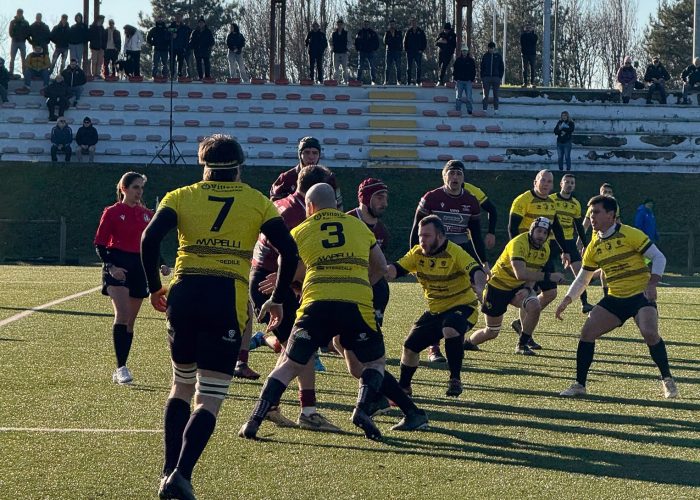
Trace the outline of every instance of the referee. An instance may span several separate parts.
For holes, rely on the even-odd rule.
[[[242,331],[248,320],[248,280],[252,251],[259,233],[263,233],[280,253],[281,261],[275,290],[264,308],[270,312],[269,328],[275,328],[282,319],[282,292],[290,286],[297,264],[297,248],[275,207],[265,196],[240,181],[244,155],[239,143],[229,136],[216,135],[203,139],[199,147],[199,162],[204,165],[203,181],[167,193],[142,238],[142,258],[154,309],[166,313],[174,380],[164,412],[165,459],[159,494],[161,498],[195,499],[191,483],[192,472],[214,429],[218,411],[227,394],[241,342]],[[172,228],[177,228],[179,245],[173,280],[169,291],[161,285],[157,270],[160,242]],[[190,413],[191,399],[195,396],[195,410]]]

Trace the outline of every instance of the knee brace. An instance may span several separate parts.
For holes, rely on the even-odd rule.
[[[537,302],[539,308],[539,301],[537,296],[535,295],[530,295],[523,301],[522,306],[521,306],[523,310],[527,311],[527,305],[533,301]]]
[[[222,400],[226,397],[230,383],[230,379],[228,380],[210,377],[204,377],[197,374],[196,391],[196,397],[207,396]]]
[[[497,337],[500,332],[502,325],[503,324],[498,324],[500,325],[490,326],[486,326],[485,330],[485,334],[491,339],[493,339]]]
[[[191,385],[196,383],[197,370],[196,366],[189,369],[182,369],[178,368],[174,363],[173,366],[173,378],[176,383]]]

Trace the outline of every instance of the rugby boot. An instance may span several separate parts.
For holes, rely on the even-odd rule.
[[[448,383],[448,387],[445,394],[448,396],[456,397],[460,395],[463,391],[463,387],[461,381],[455,378],[451,378]]]
[[[678,389],[676,383],[672,377],[667,377],[662,379],[662,383],[663,393],[665,398],[674,398],[678,397]]]
[[[410,431],[426,429],[429,423],[428,417],[424,411],[419,409],[419,410],[411,412],[406,415],[395,425],[390,429],[397,431]]]
[[[439,345],[435,345],[437,346],[432,346],[428,348],[428,358],[430,362],[437,363],[446,363],[447,360],[440,350]]]
[[[360,428],[364,431],[366,437],[371,440],[380,441],[382,438],[381,432],[374,423],[370,416],[365,413],[361,408],[355,407],[352,414],[351,420],[354,425]]]
[[[530,356],[533,356],[537,354],[527,345],[522,345],[518,344],[516,347],[515,354]]]
[[[239,378],[252,380],[256,380],[260,378],[260,374],[259,374],[250,368],[247,363],[237,362],[234,370],[233,377],[235,378]]]
[[[247,439],[257,439],[257,432],[259,428],[259,424],[253,420],[250,420],[244,424],[240,429],[238,433],[239,437]]]
[[[586,395],[586,387],[577,382],[575,382],[567,389],[561,392],[560,391],[560,396],[564,396],[568,397]]]
[[[342,431],[341,429],[333,424],[319,413],[314,413],[308,416],[302,413],[301,412],[296,422],[299,428],[307,430],[326,432],[333,432],[337,433]]]
[[[196,500],[196,498],[191,482],[184,478],[177,469],[176,469],[167,479],[163,488],[159,493],[160,499]]]

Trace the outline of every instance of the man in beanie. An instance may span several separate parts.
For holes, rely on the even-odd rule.
[[[456,49],[456,35],[452,28],[450,23],[445,23],[443,31],[438,36],[436,44],[439,50],[439,66],[440,70],[439,85],[444,86],[445,84],[445,77],[447,69],[451,61]]]
[[[388,187],[382,180],[370,177],[362,181],[358,188],[358,198],[359,206],[347,213],[365,222],[365,223],[375,236],[377,243],[385,254],[388,240],[388,231],[381,219],[388,206]],[[378,324],[382,327],[384,312],[389,300],[389,288],[387,280],[382,277],[373,287],[373,303]]]
[[[300,170],[304,167],[318,164],[321,156],[322,147],[319,140],[314,137],[306,136],[301,139],[298,146],[298,153],[299,163],[295,167],[280,174],[273,184],[270,190],[270,199],[274,201],[284,198],[296,190],[297,181]],[[337,185],[335,177],[333,175],[328,182],[335,190],[338,209],[342,210],[342,195]]]

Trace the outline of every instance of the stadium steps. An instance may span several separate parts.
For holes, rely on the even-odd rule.
[[[544,166],[556,167],[556,147],[552,130],[562,110],[567,109],[577,122],[572,158],[575,170],[698,172],[696,157],[700,152],[700,119],[697,106],[645,106],[642,98],[624,105],[607,102],[609,94],[598,92],[599,102],[566,102],[566,91],[551,99],[552,90],[532,91],[507,90],[499,115],[479,112],[479,92],[474,92],[476,113],[471,116],[454,111],[454,91],[448,88],[422,87],[409,90],[394,86],[359,87],[204,84],[176,84],[173,96],[173,134],[179,149],[188,160],[195,161],[198,140],[209,134],[224,131],[239,138],[251,165],[289,166],[296,158],[296,144],[301,136],[312,134],[324,143],[323,161],[330,166],[404,167],[441,168],[447,158],[461,159],[473,169],[538,169]],[[91,116],[101,135],[96,154],[97,161],[147,163],[168,135],[170,95],[169,86],[157,83],[92,82],[87,85],[78,108],[70,108],[65,116],[76,131],[84,115]],[[49,160],[47,135],[53,125],[46,120],[47,112],[36,82],[32,93],[20,96],[14,92],[19,82],[10,82],[10,102],[0,108],[0,152],[3,160]],[[568,94],[586,100],[586,92]]]

